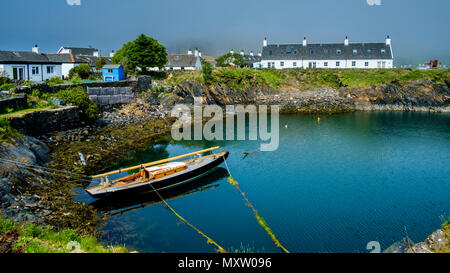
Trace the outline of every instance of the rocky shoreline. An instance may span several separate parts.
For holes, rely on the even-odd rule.
[[[328,88],[306,91],[290,91],[276,90],[268,86],[258,86],[236,90],[219,84],[208,84],[197,82],[184,82],[175,87],[163,86],[164,92],[149,91],[141,94],[129,104],[116,108],[105,109],[97,120],[79,128],[49,133],[34,138],[26,136],[15,144],[0,143],[1,159],[5,159],[88,175],[106,170],[122,159],[132,155],[141,149],[145,149],[169,133],[174,119],[170,117],[170,111],[174,105],[179,103],[192,104],[195,97],[202,97],[205,104],[217,104],[222,106],[232,104],[280,105],[281,113],[331,114],[358,111],[375,111],[379,110],[406,111],[450,112],[450,91],[449,84],[436,84],[428,79],[405,83],[389,83],[378,86],[334,89]],[[0,197],[2,214],[18,222],[29,221],[61,227],[70,227],[86,232],[96,233],[97,224],[100,219],[95,210],[79,202],[75,202],[72,197],[72,189],[78,186],[85,187],[87,182],[71,181],[69,177],[53,177],[26,170],[5,161],[0,161]]]

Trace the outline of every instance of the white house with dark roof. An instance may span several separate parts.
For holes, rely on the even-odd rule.
[[[167,62],[164,66],[166,70],[201,70],[202,68],[202,64],[201,53],[200,53],[197,48],[194,52],[194,54],[190,49],[187,54],[168,54],[167,57]]]
[[[261,63],[262,68],[287,69],[292,68],[353,69],[393,68],[393,61],[394,61],[390,37],[388,36],[384,43],[350,43],[348,37],[345,38],[344,43],[338,44],[308,44],[306,37],[303,40],[302,44],[287,44],[283,45],[273,44],[268,44],[266,37],[263,42],[262,58]]]
[[[88,48],[76,47],[72,47],[62,46],[58,51],[57,53],[61,53],[77,55],[90,56],[99,57],[100,55],[100,53],[98,49],[92,48],[90,45]]]
[[[62,73],[62,67],[61,62],[50,58],[45,54],[40,53],[39,47],[36,45],[31,52],[7,51],[0,51],[0,74],[6,74],[10,79],[23,81],[27,80],[37,82],[44,81],[56,76],[61,77]]]

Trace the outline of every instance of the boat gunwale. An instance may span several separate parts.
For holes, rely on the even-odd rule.
[[[89,194],[94,195],[98,195],[110,193],[114,193],[124,191],[128,189],[132,189],[151,184],[164,181],[172,175],[181,173],[181,171],[156,179],[149,180],[143,181],[130,183],[126,186],[117,185],[121,180],[136,174],[125,176],[114,180],[110,183],[115,183],[108,187],[103,187],[99,184],[95,186],[85,189]],[[187,166],[198,165],[205,161],[210,157],[215,157],[211,161],[203,165],[207,165],[213,162],[219,158],[225,156],[229,152],[224,152],[216,153],[200,157],[194,158],[189,159],[184,161],[177,161],[180,162],[184,162]],[[113,189],[119,189],[115,191],[107,191]],[[198,160],[202,160],[203,162],[194,162]],[[188,172],[188,168],[182,171]],[[91,193],[91,191],[97,191],[97,193]],[[159,165],[163,165],[168,163],[162,163]],[[158,164],[154,166],[159,166]],[[173,185],[180,184],[177,183]]]

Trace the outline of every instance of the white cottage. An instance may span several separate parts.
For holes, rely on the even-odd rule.
[[[202,64],[201,53],[200,53],[197,48],[194,52],[194,54],[190,49],[187,54],[168,54],[167,57],[167,62],[165,65],[165,69],[168,70],[201,70],[202,68]]]
[[[271,44],[269,45],[266,38],[264,38],[261,64],[262,68],[269,68],[282,69],[295,68],[350,69],[365,69],[388,68],[393,68],[393,54],[389,35],[384,43],[349,43],[348,37],[345,38],[344,43],[340,44],[308,44],[306,37],[303,40],[302,44],[289,44],[283,45]]]
[[[40,53],[39,47],[36,45],[32,50],[32,52],[4,51],[0,51],[0,74],[6,74],[10,79],[23,81],[27,80],[37,82],[44,81],[56,76],[61,77],[61,62],[49,59],[46,54]]]

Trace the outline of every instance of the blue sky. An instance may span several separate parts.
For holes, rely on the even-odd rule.
[[[101,50],[105,56],[110,50],[120,48],[123,43],[136,38],[138,34],[143,33],[153,37],[165,45],[169,53],[183,52],[189,48],[198,47],[204,53],[220,55],[232,49],[259,52],[261,49],[263,37],[267,37],[270,43],[300,43],[305,35],[311,43],[343,42],[344,37],[348,35],[351,42],[372,42],[383,41],[387,34],[391,35],[395,57],[401,63],[421,63],[431,59],[440,59],[450,63],[450,37],[448,29],[450,29],[450,1],[446,0],[250,0],[121,0],[2,0],[0,4],[0,50],[22,50],[29,51],[34,44],[38,44],[43,52],[56,52],[61,45],[85,47],[91,45]]]

